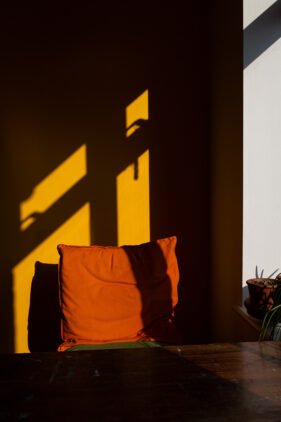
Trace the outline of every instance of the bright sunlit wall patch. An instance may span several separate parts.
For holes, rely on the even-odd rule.
[[[140,128],[141,122],[149,119],[149,103],[148,90],[146,90],[138,97],[126,107],[126,138],[130,137],[134,132]]]
[[[20,218],[21,224],[20,228],[22,232],[29,227],[36,219],[36,215],[46,212],[48,209],[87,174],[86,145],[84,144],[79,148],[69,157],[35,187],[30,197],[23,201],[20,205]]]
[[[117,188],[117,219],[118,241],[118,245],[138,244],[150,241],[150,216],[149,173],[149,150],[146,150],[137,160],[137,162],[130,165],[118,175],[116,180]]]
[[[59,259],[57,249],[57,245],[61,243],[79,245],[90,245],[91,241],[90,236],[90,205],[88,202],[82,207],[53,233],[38,246],[15,266],[12,271],[13,281],[13,297],[14,319],[14,348],[16,353],[25,353],[29,352],[28,343],[28,318],[30,303],[30,297],[32,280],[34,275],[34,269],[36,261],[51,264],[57,264]]]

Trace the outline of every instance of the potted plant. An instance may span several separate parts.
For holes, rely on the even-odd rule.
[[[266,339],[277,341],[281,341],[281,281],[280,283],[281,278],[281,274],[279,274],[279,285],[276,290],[273,298],[274,302],[274,306],[271,307],[266,313],[263,319],[258,341],[262,341]]]
[[[249,314],[254,317],[259,319],[263,319],[266,313],[273,308],[275,302],[274,300],[276,291],[281,284],[281,275],[276,277],[277,278],[272,278],[274,274],[278,271],[278,269],[273,272],[269,277],[264,278],[263,275],[264,270],[262,270],[260,276],[258,273],[258,268],[256,265],[256,277],[252,279],[247,280],[247,282],[249,293],[249,298],[246,299],[244,303],[246,307]]]

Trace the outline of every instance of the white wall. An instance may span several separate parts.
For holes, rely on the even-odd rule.
[[[243,114],[244,140],[243,233],[243,287],[248,279],[254,277],[256,264],[260,269],[264,268],[264,275],[267,276],[277,268],[281,269],[281,37],[281,1],[265,0],[243,0],[244,16],[244,110]]]

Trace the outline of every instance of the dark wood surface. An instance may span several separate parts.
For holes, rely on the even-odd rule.
[[[218,344],[210,345],[169,347],[148,349],[68,352],[60,353],[56,352],[6,355],[1,355],[1,396],[0,421],[173,421],[260,421],[281,421],[281,342],[265,342],[261,343]]]

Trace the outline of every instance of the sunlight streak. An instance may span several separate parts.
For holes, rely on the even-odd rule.
[[[130,137],[136,130],[140,128],[140,124],[136,123],[149,119],[149,108],[148,90],[146,90],[138,97],[126,107],[126,138]]]
[[[14,330],[14,346],[16,353],[28,353],[28,318],[30,303],[30,296],[32,280],[34,275],[34,269],[36,261],[52,264],[57,264],[59,260],[59,256],[57,250],[57,245],[62,243],[66,244],[83,245],[90,245],[90,203],[88,202],[83,206],[54,232],[15,266],[12,271],[13,283]]]
[[[118,175],[116,180],[117,188],[117,219],[118,241],[118,245],[144,243],[150,241],[150,208],[149,185],[149,150],[146,150],[137,160],[137,162],[130,165]],[[137,166],[137,178],[136,175],[136,164]]]
[[[45,212],[68,191],[84,177],[87,173],[86,145],[84,144],[78,149],[35,187],[29,197],[20,204],[20,219],[21,223],[20,230],[23,231],[27,229],[30,225],[36,221],[36,215],[41,214]]]

